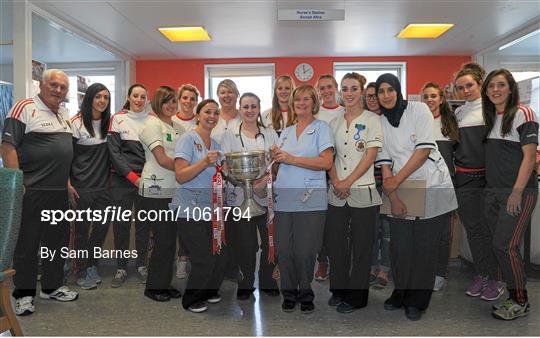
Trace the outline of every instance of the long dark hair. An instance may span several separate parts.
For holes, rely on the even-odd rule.
[[[458,142],[459,138],[459,135],[457,119],[448,102],[445,96],[443,91],[437,83],[433,82],[427,82],[422,88],[422,94],[426,88],[433,88],[437,90],[441,99],[441,102],[439,106],[439,112],[441,116],[441,131],[443,135],[447,137],[454,142]]]
[[[148,92],[146,87],[142,84],[136,83],[129,87],[127,95],[129,97],[131,94],[133,90],[133,89],[138,87],[142,88],[147,92]],[[130,110],[130,103],[127,99],[123,107],[123,110]]]
[[[104,90],[108,91],[109,98],[109,102],[104,110],[101,115],[101,119],[100,130],[102,139],[106,137],[108,130],[110,118],[110,103],[111,101],[110,92],[106,86],[100,83],[94,83],[87,88],[86,92],[81,105],[79,113],[82,119],[84,125],[89,134],[93,137],[95,137],[95,132],[93,126],[93,117],[92,113],[93,101],[96,95],[100,92]]]
[[[493,78],[499,75],[503,75],[508,83],[510,92],[505,105],[504,113],[502,118],[501,131],[503,137],[510,134],[514,118],[518,109],[519,102],[519,91],[517,83],[511,73],[506,69],[498,69],[489,73],[483,84],[481,89],[482,105],[483,116],[486,124],[486,137],[490,133],[494,126],[496,118],[496,108],[492,101],[488,97],[487,92],[489,84]]]

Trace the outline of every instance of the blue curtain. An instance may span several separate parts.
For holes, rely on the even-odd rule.
[[[13,105],[13,85],[5,83],[0,83],[0,135],[4,134],[3,133],[4,125],[4,121],[9,111]]]

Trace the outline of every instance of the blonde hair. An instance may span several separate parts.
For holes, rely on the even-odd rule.
[[[234,92],[237,97],[239,96],[239,91],[234,81],[233,81],[229,79],[225,79],[220,82],[217,87],[216,94],[219,95],[220,86],[230,90]]]
[[[311,98],[313,102],[313,107],[312,114],[315,115],[319,112],[320,106],[320,102],[318,94],[316,89],[311,85],[306,84],[295,88],[289,100],[289,105],[293,114],[294,123],[298,122],[297,121],[297,117],[296,113],[294,109],[294,99],[299,96],[307,93]]]
[[[285,81],[289,81],[291,86],[291,90],[295,90],[295,85],[294,81],[291,76],[285,74],[280,76],[275,80],[274,85],[272,103],[271,113],[270,113],[273,129],[277,130],[281,129],[282,125],[282,116],[279,103],[279,99],[276,93],[278,87],[281,82]],[[293,124],[294,116],[291,116],[291,108],[289,103],[289,110],[287,118],[287,121],[283,121],[283,127],[287,127]]]

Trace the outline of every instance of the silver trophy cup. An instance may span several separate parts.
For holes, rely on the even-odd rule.
[[[228,167],[228,175],[241,184],[243,189],[244,196],[244,200],[240,208],[242,210],[242,214],[248,210],[250,217],[253,217],[265,214],[266,210],[257,203],[253,197],[253,187],[252,182],[264,176],[266,168],[266,162],[267,156],[264,150],[255,150],[253,151],[246,151],[225,153],[225,155]]]

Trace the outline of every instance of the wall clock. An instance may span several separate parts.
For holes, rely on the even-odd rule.
[[[310,64],[306,63],[301,63],[296,66],[295,71],[295,75],[297,79],[303,82],[309,81],[313,76],[314,74],[314,70],[312,66]]]

